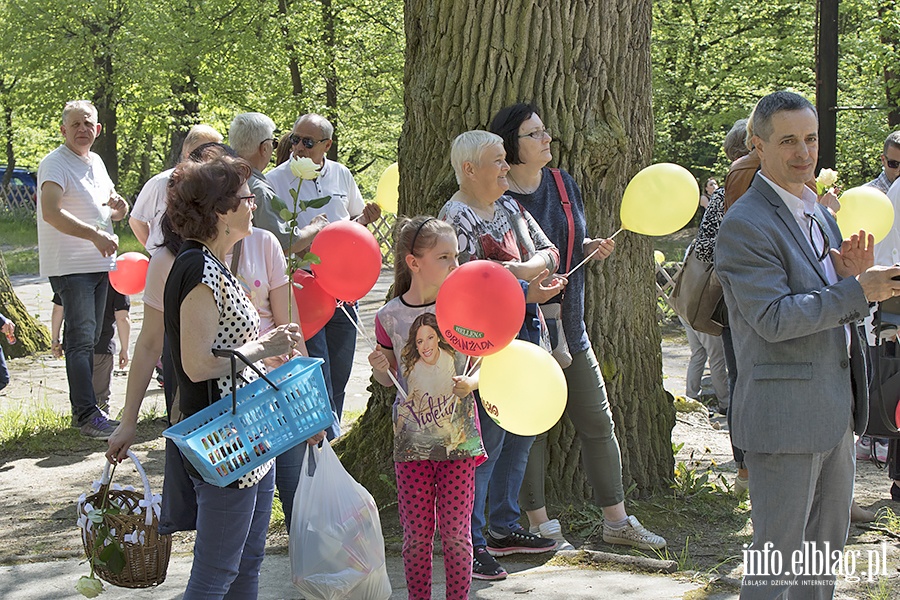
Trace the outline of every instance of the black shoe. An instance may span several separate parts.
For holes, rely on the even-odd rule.
[[[505,537],[497,538],[489,530],[486,536],[487,550],[492,556],[503,556],[516,553],[541,553],[555,550],[559,543],[555,540],[541,537],[530,533],[521,528],[512,531]]]
[[[891,490],[891,497],[893,501],[900,502],[900,487],[896,483],[892,483]]]
[[[507,578],[507,573],[499,563],[490,555],[485,546],[475,546],[473,549],[473,563],[472,578],[484,580],[501,580]]]

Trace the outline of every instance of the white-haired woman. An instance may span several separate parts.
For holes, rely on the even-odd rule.
[[[508,188],[506,154],[501,137],[485,131],[469,131],[457,137],[451,148],[451,161],[460,188],[441,209],[438,217],[452,223],[457,230],[460,264],[477,259],[497,260],[520,280],[528,303],[544,302],[559,293],[565,282],[558,279],[546,286],[539,282],[557,269],[560,254],[531,216],[513,199],[504,195]],[[490,418],[479,401],[478,407],[483,442],[489,459],[476,469],[474,506],[472,520],[473,558],[473,577],[479,579],[503,579],[508,574],[493,557],[520,552],[537,553],[556,549],[557,542],[530,533],[518,524],[519,509],[517,500],[534,436],[519,436],[505,431]],[[485,506],[490,488],[489,517],[485,523]],[[488,528],[487,535],[482,531],[486,524]]]

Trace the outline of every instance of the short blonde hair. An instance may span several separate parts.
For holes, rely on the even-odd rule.
[[[456,176],[457,183],[461,184],[463,180],[463,164],[468,162],[479,165],[484,151],[491,146],[498,145],[503,146],[503,140],[500,136],[490,132],[481,130],[471,130],[463,133],[456,137],[451,146],[450,160]]]
[[[205,124],[198,124],[191,127],[184,140],[182,147],[182,159],[187,158],[193,150],[202,145],[209,142],[220,143],[223,141],[223,137],[220,133],[210,126]]]

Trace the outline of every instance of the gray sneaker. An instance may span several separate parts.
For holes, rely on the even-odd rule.
[[[628,521],[624,527],[618,530],[610,527],[604,521],[602,539],[607,543],[613,544],[626,545],[649,550],[666,548],[666,542],[664,538],[644,528],[634,516],[629,516]]]
[[[109,420],[101,414],[97,414],[80,427],[80,431],[83,436],[100,440],[108,440],[117,427]]]

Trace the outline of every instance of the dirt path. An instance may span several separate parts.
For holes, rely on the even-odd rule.
[[[88,490],[92,481],[99,478],[103,468],[105,444],[72,435],[71,449],[64,452],[5,460],[0,447],[0,564],[25,560],[44,560],[81,555],[81,543],[75,523],[75,503],[79,495]],[[12,384],[0,394],[0,414],[15,409],[29,410],[45,404],[60,412],[68,412],[64,362],[47,356],[10,361]],[[673,442],[683,445],[675,459],[701,471],[711,465],[724,474],[729,483],[733,480],[734,464],[724,418],[710,419],[702,412],[678,415],[673,435]],[[899,511],[897,503],[889,502],[889,482],[884,472],[868,462],[858,465],[856,497],[860,505],[874,510],[885,505]],[[161,492],[163,444],[159,435],[164,425],[161,421],[144,423],[134,448],[146,468],[154,492]],[[685,374],[689,351],[684,338],[676,336],[663,342],[664,387],[676,395],[683,395]],[[347,411],[352,414],[365,408],[369,371],[365,358],[368,353],[366,342],[360,338],[347,397]],[[15,278],[17,292],[32,312],[49,324],[50,299],[49,284],[37,278]],[[855,526],[851,530],[850,543],[863,548],[876,548],[884,540],[891,549],[891,574],[897,575],[899,537]],[[391,274],[385,272],[375,290],[360,303],[361,320],[371,329],[372,318],[386,291]],[[114,377],[112,402],[114,410],[122,406],[127,372],[117,372]],[[143,408],[163,413],[162,391],[153,381]],[[142,319],[142,303],[135,296],[132,311],[133,328],[132,345],[137,337]],[[273,527],[268,544],[276,549],[287,547],[284,529]],[[686,541],[678,531],[660,530],[670,541],[670,547],[676,554]],[[193,546],[190,534],[176,535],[174,551],[188,553]],[[117,472],[117,481],[139,485],[134,470],[127,466]],[[699,556],[707,550],[694,540],[691,550]],[[717,540],[707,540],[711,555],[715,554]],[[859,588],[850,586],[845,597],[855,597]],[[747,524],[742,535],[750,531]]]

